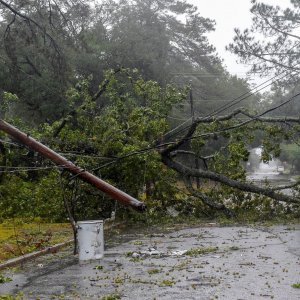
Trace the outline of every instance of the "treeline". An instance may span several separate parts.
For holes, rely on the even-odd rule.
[[[248,91],[248,83],[231,75],[224,68],[220,59],[207,38],[207,34],[213,30],[215,22],[199,14],[197,8],[183,1],[102,1],[94,5],[92,1],[26,1],[10,1],[9,6],[19,13],[17,14],[5,6],[0,6],[1,19],[0,30],[2,41],[0,48],[0,78],[2,90],[18,95],[20,102],[14,106],[13,113],[21,116],[23,120],[36,125],[47,121],[52,122],[64,116],[68,111],[68,104],[66,100],[66,94],[70,87],[80,88],[77,81],[90,78],[90,93],[96,93],[106,70],[121,68],[138,69],[145,80],[155,80],[162,86],[172,82],[181,86],[192,84],[196,115],[205,115],[227,102]],[[185,118],[191,115],[188,101],[174,114],[179,118]],[[105,105],[105,99],[101,99],[101,106]]]

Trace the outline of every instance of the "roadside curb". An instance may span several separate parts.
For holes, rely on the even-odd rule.
[[[0,270],[1,270],[18,265],[38,257],[51,253],[55,253],[62,248],[71,244],[75,241],[73,239],[62,243],[60,243],[53,246],[48,247],[39,251],[34,252],[32,253],[26,254],[22,256],[15,258],[9,260],[1,264],[0,265]]]

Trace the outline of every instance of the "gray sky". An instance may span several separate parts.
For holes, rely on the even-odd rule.
[[[210,18],[216,20],[216,30],[209,35],[209,40],[216,48],[219,55],[223,58],[229,72],[237,75],[240,77],[245,77],[245,73],[248,69],[248,67],[237,63],[238,57],[225,50],[225,46],[229,44],[233,39],[234,34],[233,29],[237,27],[243,30],[251,26],[251,15],[250,10],[251,4],[250,0],[188,0],[186,1],[199,7],[199,12],[201,16]],[[260,2],[272,5],[278,5],[284,8],[290,5],[290,0],[261,0]],[[257,83],[262,80],[253,77],[253,81]]]

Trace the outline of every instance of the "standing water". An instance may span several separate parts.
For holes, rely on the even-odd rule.
[[[262,152],[262,148],[258,147],[250,150],[250,155],[248,169],[248,174],[247,178],[250,180],[263,183],[267,180],[271,183],[278,185],[287,184],[290,180],[290,175],[283,175],[282,173],[284,170],[282,162],[278,159],[273,159],[267,163],[264,163],[261,159]]]
[[[282,174],[283,170],[284,172],[283,163],[278,159],[273,159],[267,163],[264,163],[261,159],[262,152],[262,148],[258,147],[250,150],[250,154],[248,168],[248,173],[247,178],[252,181],[256,183],[264,186],[267,180],[272,186],[278,186],[285,185],[291,182],[290,175]],[[289,193],[289,191],[285,189],[285,193]]]

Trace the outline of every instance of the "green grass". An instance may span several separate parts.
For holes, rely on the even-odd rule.
[[[0,284],[1,284],[12,281],[12,279],[8,277],[6,277],[1,274],[0,275]]]
[[[202,255],[209,253],[216,252],[218,249],[218,247],[208,247],[206,248],[193,248],[187,251],[185,254],[186,255],[194,257]]]
[[[160,286],[171,287],[177,282],[170,280],[163,280],[160,285]]]
[[[161,271],[158,269],[151,269],[147,271],[149,275],[156,274],[160,273]]]
[[[102,296],[102,300],[116,300],[121,299],[120,295],[116,294],[110,294],[112,295],[107,295],[103,297]]]
[[[22,293],[19,293],[19,294],[15,296],[11,295],[0,295],[0,300],[23,300],[24,298]]]
[[[0,263],[8,259],[12,258],[42,249],[48,246],[66,241],[72,238],[72,230],[70,224],[61,223],[63,224],[44,223],[39,220],[38,222],[33,221],[29,222],[23,221],[20,219],[8,220],[0,224]]]

